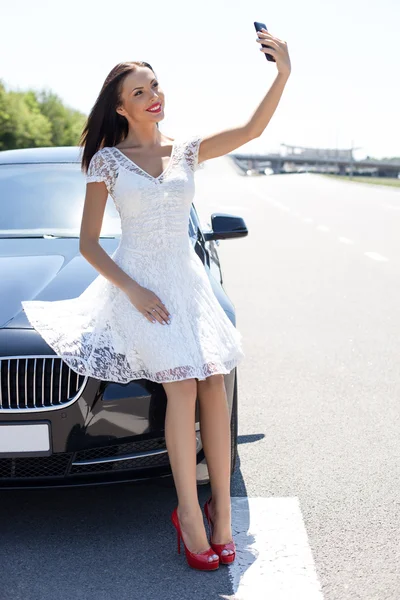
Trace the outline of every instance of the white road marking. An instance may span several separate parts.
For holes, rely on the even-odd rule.
[[[365,252],[365,255],[374,260],[379,261],[388,261],[389,259],[383,256],[378,253],[374,252]]]
[[[290,213],[294,216],[300,218],[305,223],[310,224],[314,224],[314,219],[310,217],[303,217],[296,211],[291,209],[283,204],[279,201],[272,197],[264,196],[259,193],[258,194],[256,190],[252,190],[253,193],[260,198],[267,201],[272,205],[285,211],[286,212]],[[382,255],[378,253],[374,252],[364,252],[365,255],[373,260],[383,262],[387,262],[389,259]],[[337,238],[340,243],[349,245],[353,245],[356,243],[354,241],[348,238],[342,236]],[[322,232],[329,232],[330,228],[326,226],[322,225],[317,225],[316,229]],[[384,206],[393,210],[400,210],[400,205],[385,204]]]
[[[256,190],[252,190],[252,193],[264,201],[265,201],[274,206],[286,212],[291,212],[291,209],[278,200],[271,196],[265,195],[265,196],[261,194]]]
[[[233,497],[231,501],[232,509],[232,528],[237,550],[236,560],[229,567],[234,592],[233,596],[234,600],[260,600],[264,599],[279,600],[323,600],[323,595],[316,571],[298,499],[294,497],[272,498],[261,498]]]
[[[289,208],[279,201],[271,197],[267,197],[266,200],[272,205],[283,210],[287,211],[291,210]]]

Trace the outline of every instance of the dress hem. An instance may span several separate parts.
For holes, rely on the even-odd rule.
[[[77,374],[90,377],[102,381],[123,384],[127,384],[140,379],[145,379],[157,383],[167,383],[177,381],[181,381],[189,379],[195,379],[202,381],[211,376],[217,374],[229,374],[239,363],[244,356],[239,353],[236,357],[218,364],[214,363],[207,363],[202,367],[191,367],[192,370],[190,375],[181,377],[163,378],[164,377],[157,378],[148,371],[144,370],[140,371],[140,375],[135,376],[129,379],[120,379],[103,377],[99,377],[93,374],[93,370],[84,368],[81,370],[72,363],[78,362],[82,364],[85,363],[84,359],[72,357],[71,355],[55,354],[60,358]],[[210,368],[210,364],[215,365],[215,368],[207,374],[204,374],[204,367]],[[187,367],[175,367],[175,369],[184,368],[188,368]]]
[[[89,366],[89,361],[81,356],[77,356],[72,354],[65,354],[58,351],[50,330],[47,330],[41,326],[41,321],[31,314],[29,308],[30,301],[22,301],[21,303],[27,316],[33,327],[41,336],[52,350],[54,351],[56,356],[64,361],[66,365],[79,375],[90,377],[98,380],[122,384],[127,384],[133,381],[141,379],[146,379],[155,383],[167,383],[175,381],[182,381],[188,379],[197,379],[201,381],[215,374],[229,374],[245,356],[241,348],[236,348],[232,354],[232,351],[226,360],[214,361],[209,361],[200,366],[187,365],[168,368],[159,370],[160,375],[157,379],[155,373],[145,369],[138,370],[133,377],[117,378],[110,378],[104,375],[95,374],[94,369]],[[171,371],[176,371],[180,374],[186,370],[188,374],[181,376],[166,377],[161,374]],[[122,354],[120,363],[124,362]]]

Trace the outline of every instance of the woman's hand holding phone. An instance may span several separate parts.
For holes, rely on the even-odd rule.
[[[289,77],[291,70],[291,64],[288,50],[287,43],[270,34],[264,24],[255,21],[254,25],[258,33],[257,42],[261,44],[260,51],[264,53],[267,59],[276,63],[278,72],[283,74]],[[268,41],[268,44],[264,43]]]

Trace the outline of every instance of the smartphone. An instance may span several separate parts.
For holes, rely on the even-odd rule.
[[[261,31],[264,27],[265,30],[267,30],[267,28],[265,24],[260,22],[254,22],[254,26],[257,32]],[[276,62],[275,58],[272,55],[265,53],[265,56],[267,60],[274,62]],[[261,44],[263,47],[268,48],[268,47],[271,48],[272,47],[265,44]]]

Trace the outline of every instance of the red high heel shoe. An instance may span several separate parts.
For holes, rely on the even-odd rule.
[[[211,571],[219,568],[219,559],[210,561],[209,558],[217,553],[210,548],[200,553],[194,553],[189,550],[184,542],[178,517],[177,508],[175,508],[172,513],[171,520],[177,532],[177,545],[179,555],[180,553],[180,539],[182,538],[183,546],[184,544],[186,558],[189,566],[195,569]]]
[[[211,547],[219,557],[221,564],[228,564],[232,563],[235,559],[236,555],[236,549],[235,544],[233,540],[225,544],[220,544],[212,543],[213,527],[213,522],[211,519],[209,511],[209,504],[211,501],[211,496],[207,501],[204,506],[204,510],[208,523],[210,530]],[[232,554],[222,554],[223,550],[233,550]]]

